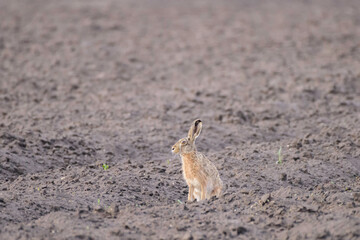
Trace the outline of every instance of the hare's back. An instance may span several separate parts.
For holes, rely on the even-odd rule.
[[[200,152],[197,152],[197,159],[201,167],[206,174],[206,175],[210,176],[215,175],[219,175],[216,167],[205,155]]]

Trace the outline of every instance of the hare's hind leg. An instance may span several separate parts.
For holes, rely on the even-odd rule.
[[[194,199],[194,186],[190,184],[189,186],[188,201],[193,201]]]
[[[221,186],[216,186],[211,192],[211,197],[216,196],[218,199],[220,197],[221,191],[222,190]]]
[[[211,199],[212,196],[214,196],[214,186],[213,182],[209,181],[206,186],[205,193],[206,191],[205,195],[205,197],[207,200]]]
[[[222,191],[221,187],[216,187],[214,190],[214,195],[218,198],[219,198],[221,194],[221,189]]]

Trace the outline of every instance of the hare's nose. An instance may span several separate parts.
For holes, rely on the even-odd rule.
[[[172,150],[175,150],[174,146],[173,148],[172,146]]]

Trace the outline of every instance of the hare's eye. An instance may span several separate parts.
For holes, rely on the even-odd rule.
[[[175,147],[172,147],[172,150],[175,150]]]
[[[184,139],[181,143],[184,145],[185,143],[186,145],[186,141]]]

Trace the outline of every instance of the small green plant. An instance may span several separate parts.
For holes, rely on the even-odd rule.
[[[105,162],[102,166],[104,170],[108,170],[109,168],[109,164],[108,166]]]
[[[183,204],[183,202],[182,201],[178,199],[177,201],[179,204]]]
[[[282,156],[282,147],[280,147],[278,151],[278,162],[277,160],[276,164],[282,164],[283,157]]]
[[[100,204],[100,199],[97,200],[98,204],[99,206]]]

